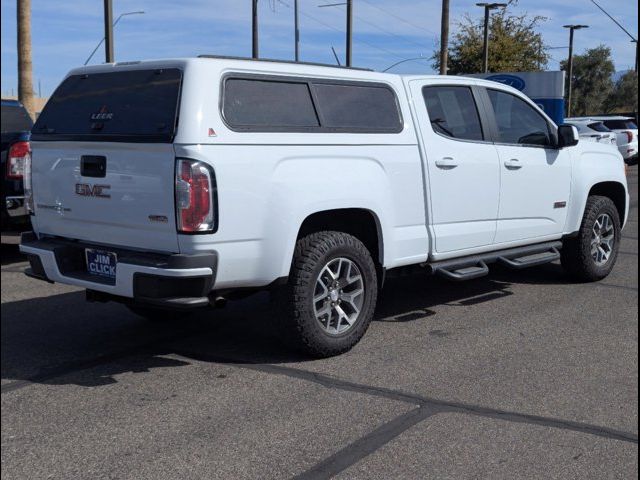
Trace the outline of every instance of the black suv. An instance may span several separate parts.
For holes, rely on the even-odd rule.
[[[25,163],[30,154],[30,146],[29,141],[30,133],[33,123],[24,106],[16,100],[1,100],[1,148],[2,196],[1,228],[2,232],[29,230],[29,216],[24,203],[23,178]]]

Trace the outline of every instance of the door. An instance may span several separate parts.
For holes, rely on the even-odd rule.
[[[435,250],[438,254],[482,247],[492,244],[495,237],[499,199],[499,162],[495,147],[488,139],[488,131],[480,116],[475,88],[468,85],[413,81],[411,85],[425,157],[429,195],[428,202],[429,222],[431,226],[431,233],[435,240]]]
[[[556,149],[555,128],[532,103],[523,98],[501,90],[487,89],[490,108],[495,117],[496,137],[496,146],[500,160],[500,174],[501,180],[500,203],[495,244],[536,239],[542,240],[561,236],[564,229],[570,192],[571,178],[571,155],[569,149]]]

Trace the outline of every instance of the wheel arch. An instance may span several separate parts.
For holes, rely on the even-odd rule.
[[[342,208],[315,212],[306,217],[299,228],[296,241],[310,234],[322,231],[338,231],[352,235],[360,240],[369,250],[377,268],[381,269],[384,262],[384,242],[382,226],[379,218],[372,210],[361,208]]]
[[[615,181],[599,182],[592,186],[590,190],[587,198],[594,196],[601,196],[609,198],[613,201],[619,214],[621,224],[625,223],[627,204],[627,189],[620,183]]]

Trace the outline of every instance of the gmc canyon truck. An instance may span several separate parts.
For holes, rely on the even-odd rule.
[[[86,288],[89,301],[120,301],[140,315],[154,320],[172,312],[206,308],[266,288],[274,293],[283,338],[312,355],[320,357],[344,353],[360,340],[373,318],[378,293],[387,275],[416,268],[457,282],[482,277],[495,262],[517,270],[558,260],[577,281],[596,281],[609,275],[615,263],[629,204],[624,162],[616,148],[578,140],[576,127],[555,125],[530,99],[508,86],[478,79],[443,76],[404,76],[318,65],[208,57],[186,59],[118,63],[85,67],[71,71],[54,93],[32,130],[32,156],[27,163],[25,187],[34,231],[23,235],[20,249],[30,260],[27,276]]]

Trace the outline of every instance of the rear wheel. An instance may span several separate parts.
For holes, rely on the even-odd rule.
[[[581,227],[576,237],[565,241],[562,251],[562,264],[566,271],[581,281],[598,281],[609,275],[613,268],[617,258],[621,236],[621,225],[619,215],[616,207],[612,200],[607,197],[593,196],[588,199]]]
[[[280,321],[285,339],[294,347],[316,357],[327,357],[341,354],[351,349],[364,335],[373,317],[377,298],[377,279],[375,266],[368,249],[356,238],[343,232],[319,232],[300,239],[297,243],[291,272],[288,284],[280,293]]]

